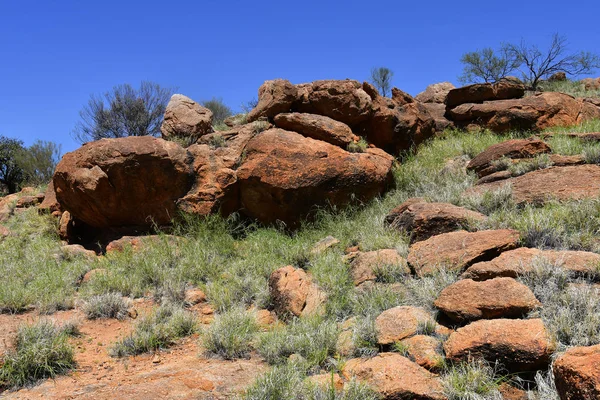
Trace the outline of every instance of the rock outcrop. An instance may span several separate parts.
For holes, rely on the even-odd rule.
[[[377,334],[377,342],[381,345],[388,345],[406,338],[416,335],[423,326],[427,324],[435,324],[435,322],[430,314],[424,309],[419,307],[405,306],[399,306],[387,310],[383,312],[376,318],[375,323]]]
[[[349,126],[331,118],[319,115],[302,113],[280,113],[274,119],[274,124],[279,128],[290,131],[294,131],[306,137],[316,139],[341,147],[345,149],[349,144],[354,142],[357,138],[352,132]]]
[[[556,388],[562,400],[591,400],[600,398],[600,345],[586,347],[573,347],[557,358],[553,365],[553,371],[555,379]]]
[[[434,84],[430,85],[422,92],[415,96],[416,100],[423,103],[433,103],[444,104],[447,96],[449,92],[456,88],[453,84],[449,82],[441,82]]]
[[[163,122],[161,126],[162,137],[167,140],[176,138],[187,139],[194,141],[203,135],[212,132],[212,124],[213,112],[185,96],[180,94],[174,94],[171,98],[166,108]]]
[[[490,101],[510,99],[518,99],[523,97],[525,93],[525,85],[507,80],[502,80],[496,83],[480,83],[449,90],[446,96],[445,103],[448,109],[452,109],[462,104],[482,103],[486,101]]]
[[[472,159],[467,166],[467,169],[476,172],[480,178],[497,171],[493,165],[494,162],[503,158],[516,159],[522,159],[535,157],[537,155],[547,153],[551,153],[551,149],[544,141],[537,139],[514,139],[496,144],[489,147]]]

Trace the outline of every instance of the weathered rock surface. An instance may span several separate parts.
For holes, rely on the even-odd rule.
[[[106,246],[105,253],[118,252],[122,252],[129,248],[130,248],[134,251],[140,251],[145,247],[151,245],[155,245],[163,243],[171,247],[175,247],[180,244],[184,243],[187,240],[183,237],[171,235],[146,235],[144,236],[124,236],[118,239],[112,241]]]
[[[16,208],[28,208],[36,206],[41,203],[43,202],[45,195],[44,193],[37,193],[39,194],[32,195],[28,195],[20,197],[17,201],[15,205]]]
[[[408,104],[413,103],[416,101],[411,95],[395,87],[393,87],[391,91],[392,95],[392,100],[401,106],[404,105]]]
[[[392,210],[385,220],[391,227],[402,230],[409,234],[412,242],[422,241],[439,234],[450,232],[463,228],[468,227],[470,223],[480,222],[486,219],[484,215],[470,210],[447,203],[439,203],[417,202],[412,198]]]
[[[477,262],[490,260],[496,257],[501,253],[516,248],[519,238],[519,232],[512,230],[505,229],[501,230],[490,230],[475,232],[458,231],[442,234],[414,244],[409,248],[408,262],[414,269],[419,276],[431,274],[443,267],[453,270],[461,270]]]
[[[575,200],[587,198],[594,198],[600,195],[600,165],[583,165],[556,167],[552,167],[527,173],[523,175],[503,180],[482,184],[469,189],[466,193],[480,193],[497,190],[508,184],[512,189],[512,198],[517,204],[530,203],[540,204],[552,199],[561,201],[568,200]]]
[[[580,81],[583,86],[585,90],[600,90],[600,78],[585,78]]]
[[[269,286],[274,310],[278,316],[285,318],[291,315],[298,316],[302,316],[320,312],[322,306],[325,300],[325,295],[312,280],[311,276],[307,274],[304,270],[290,266],[287,266],[274,271],[269,278]]]
[[[485,101],[512,99],[518,99],[523,97],[525,93],[525,89],[524,85],[506,80],[503,80],[496,83],[481,83],[453,89],[448,91],[445,102],[448,109],[467,103],[481,103]]]
[[[542,250],[531,248],[520,248],[503,253],[490,261],[477,263],[468,268],[461,277],[465,279],[471,279],[479,281],[499,277],[509,277],[514,278],[533,271],[535,267],[536,263],[548,262],[576,274],[590,274],[594,272],[600,264],[600,254],[582,251],[566,251]]]
[[[176,215],[176,201],[190,189],[192,178],[187,152],[178,144],[147,136],[115,139],[105,139],[84,144],[80,149],[66,154],[58,164],[53,180],[57,198],[63,208],[68,211],[76,218],[95,228],[126,227],[138,227],[149,228],[156,224],[160,225],[169,224]]]
[[[413,361],[419,365],[429,370],[437,370],[444,358],[442,351],[442,347],[439,339],[431,336],[421,335],[416,335],[399,342],[406,347],[407,356]]]
[[[461,280],[445,288],[434,302],[434,306],[441,311],[452,320],[461,323],[481,319],[505,318],[520,317],[542,305],[528,287],[512,278],[495,278],[487,281],[474,281],[470,279]]]
[[[20,192],[11,194],[0,198],[0,222],[4,222],[10,218],[13,214],[17,203],[21,197],[33,195],[36,193],[35,189],[31,187],[24,187]]]
[[[58,217],[62,214],[63,211],[56,197],[53,181],[51,180],[48,185],[46,191],[44,195],[44,199],[38,207],[38,211],[42,214],[51,214]]]
[[[343,370],[343,375],[347,379],[354,377],[370,385],[385,399],[393,400],[397,399],[426,400],[442,400],[447,398],[443,395],[443,388],[437,376],[397,353],[381,353],[370,359],[357,358],[347,361]]]
[[[287,80],[279,79],[264,82],[260,87],[258,93],[258,103],[256,107],[247,114],[247,122],[252,122],[257,120],[262,117],[273,119],[277,114],[291,111],[293,105],[299,98],[299,92],[296,86],[292,84]]]
[[[319,254],[339,244],[340,242],[339,240],[332,236],[327,236],[319,241],[313,246],[311,250],[311,254]]]
[[[562,400],[591,400],[600,398],[600,345],[586,347],[573,347],[557,358],[553,365],[553,371],[555,379],[556,388]]]
[[[428,323],[434,323],[432,316],[424,309],[419,307],[405,306],[399,306],[387,310],[381,313],[376,319],[375,324],[377,331],[377,340],[380,345],[388,345],[406,338],[416,335],[423,326]]]
[[[172,138],[187,138],[195,140],[205,134],[212,132],[212,124],[213,112],[185,96],[180,94],[174,94],[171,98],[166,108],[163,121],[161,128],[162,137],[168,140]]]
[[[546,368],[549,363],[551,355],[555,348],[555,344],[541,319],[518,320],[508,319],[497,319],[493,320],[479,320],[459,329],[451,335],[445,343],[444,348],[447,358],[453,361],[466,361],[473,358],[481,358],[492,363],[498,361],[510,372],[518,372],[533,371]]]
[[[445,129],[454,127],[454,123],[446,118],[445,114],[446,108],[444,104],[438,103],[421,103],[425,108],[429,112],[435,123],[435,128],[436,132],[443,132]]]
[[[348,125],[327,117],[319,115],[302,113],[280,113],[274,119],[274,124],[279,128],[290,131],[294,131],[304,136],[323,141],[346,149],[347,146],[355,141],[356,137]]]
[[[377,272],[392,268],[396,271],[401,270],[408,275],[411,273],[406,260],[394,249],[385,249],[381,250],[360,253],[354,257],[350,265],[351,273],[355,285],[359,285],[367,281],[373,281],[377,279]]]
[[[492,145],[472,159],[467,166],[467,169],[476,172],[481,177],[488,175],[496,171],[493,166],[493,162],[502,158],[518,159],[531,158],[539,154],[548,153],[552,151],[548,145],[543,141],[538,139],[514,139]]]
[[[488,101],[481,104],[465,103],[447,111],[446,117],[458,126],[465,127],[469,125],[475,125],[486,128],[499,133],[512,130],[522,130],[539,131],[550,127],[575,125],[589,119],[600,118],[600,108],[591,104],[562,93],[546,92],[521,99],[492,101]]]
[[[444,104],[447,96],[451,89],[452,90],[456,88],[452,83],[448,82],[441,82],[434,84],[430,85],[422,92],[415,96],[415,100],[425,103],[435,103]]]
[[[316,207],[331,204],[340,206],[348,203],[353,199],[368,200],[384,192],[392,183],[392,157],[377,149],[368,149],[366,153],[350,153],[330,144],[301,136],[299,134],[278,129],[270,129],[251,139],[246,147],[246,159],[237,171],[237,175],[240,185],[242,212],[267,224],[280,220],[291,226],[297,223],[301,216],[310,215]]]

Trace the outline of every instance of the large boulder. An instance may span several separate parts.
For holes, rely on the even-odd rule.
[[[442,353],[442,345],[439,339],[433,336],[421,335],[416,335],[409,338],[401,340],[399,343],[406,349],[406,356],[419,365],[429,370],[438,370],[443,365],[444,357]]]
[[[401,106],[406,104],[413,103],[416,101],[411,95],[395,87],[391,89],[392,95],[392,100]]]
[[[600,78],[585,78],[580,81],[580,82],[585,90],[591,91],[600,90]]]
[[[392,154],[396,154],[410,149],[417,146],[434,135],[436,131],[436,123],[423,103],[415,102],[400,105],[394,100],[377,95],[373,100],[373,112],[371,117],[358,128],[370,143]]]
[[[600,117],[600,108],[590,103],[562,93],[546,92],[519,99],[492,101],[487,101],[481,104],[468,103],[462,104],[447,111],[446,116],[458,126],[463,127],[475,125],[500,133],[512,130],[524,130],[537,131],[556,126],[566,126],[575,125],[583,121]]]
[[[528,287],[512,278],[497,278],[480,282],[467,279],[461,280],[445,288],[434,302],[434,306],[451,319],[459,323],[481,319],[505,318],[520,317],[541,306],[541,304]]]
[[[401,271],[408,276],[411,272],[406,260],[394,249],[384,249],[374,251],[358,253],[352,260],[350,266],[352,278],[356,286],[368,281],[376,281],[378,273],[384,273],[388,270]]]
[[[349,144],[354,142],[356,137],[348,125],[325,116],[302,113],[280,113],[274,119],[274,124],[279,128],[290,131],[294,131],[304,136],[319,140],[341,147],[345,149]]]
[[[331,144],[305,137],[297,133],[276,129],[270,129],[256,136],[249,141],[245,149],[246,157],[237,172],[240,188],[242,211],[246,214],[266,223],[282,221],[292,227],[303,217],[308,216],[320,206],[332,205],[341,206],[347,204],[353,200],[366,201],[384,192],[392,183],[392,157],[377,149],[369,149],[364,153],[350,153]]]
[[[515,278],[523,275],[532,272],[537,264],[544,263],[550,263],[559,268],[562,268],[577,275],[594,274],[600,262],[600,254],[583,251],[568,251],[542,250],[531,248],[519,248],[517,249],[505,252],[493,260],[474,264],[463,273],[461,277],[465,279],[471,279],[479,281],[499,277],[508,277]]]
[[[421,103],[429,113],[434,120],[435,124],[435,128],[436,132],[442,132],[446,129],[454,127],[454,123],[446,118],[445,114],[446,110],[445,105],[440,103]]]
[[[487,148],[472,159],[467,166],[467,169],[474,171],[481,177],[488,175],[496,171],[492,163],[502,158],[518,159],[531,158],[537,155],[547,153],[551,153],[551,149],[544,141],[537,139],[512,139],[491,146]]]
[[[51,180],[48,185],[44,195],[44,199],[38,207],[38,212],[41,214],[51,214],[55,216],[59,216],[62,215],[62,210],[60,204],[57,199],[54,187],[53,181]]]
[[[553,371],[555,379],[556,388],[562,400],[592,400],[600,398],[600,345],[586,347],[573,347],[557,358],[553,365]]]
[[[292,109],[292,105],[299,99],[299,93],[298,88],[287,80],[280,79],[265,81],[260,87],[258,93],[258,103],[256,107],[247,114],[247,122],[252,122],[262,117],[272,119],[278,114],[288,112]]]
[[[409,399],[414,400],[441,400],[446,399],[442,384],[438,377],[410,360],[396,353],[381,353],[371,359],[357,358],[346,361],[342,373],[347,380],[354,377],[358,380],[366,383],[374,388],[384,399],[391,400]]]
[[[451,89],[447,94],[445,102],[447,109],[451,109],[459,105],[467,103],[480,103],[487,101],[522,98],[525,93],[525,86],[519,83],[507,80],[502,80],[496,83],[483,83],[475,84],[459,88]]]
[[[481,194],[488,191],[497,191],[508,184],[512,189],[512,198],[518,204],[534,203],[541,204],[550,200],[564,201],[569,200],[578,200],[588,198],[596,198],[600,193],[600,166],[588,164],[589,165],[581,165],[558,167],[554,167],[533,171],[517,177],[481,184],[467,190],[467,194]]]
[[[393,209],[385,219],[386,223],[392,227],[404,231],[409,234],[412,242],[416,242],[428,239],[433,236],[465,228],[472,223],[484,221],[487,218],[482,214],[460,207],[447,203],[430,203],[422,201],[416,203],[413,199],[409,199],[408,201]]]
[[[275,312],[282,318],[286,318],[292,316],[304,316],[321,312],[323,304],[325,300],[325,295],[313,281],[311,276],[301,269],[287,266],[274,271],[270,276],[269,283],[270,293]]]
[[[324,80],[312,82],[311,84],[303,86],[299,92],[301,96],[300,100],[295,107],[296,111],[307,113],[322,115],[344,123],[352,128],[365,121],[371,116],[372,108],[372,101],[370,96],[364,91],[360,82],[348,79],[346,80]]]
[[[517,320],[509,319],[478,320],[452,333],[444,344],[444,348],[447,358],[454,362],[465,361],[480,358],[492,363],[498,362],[509,372],[528,372],[546,368],[550,361],[550,357],[555,349],[555,344],[549,332],[545,327],[541,319]]]
[[[179,144],[148,136],[114,139],[105,139],[84,144],[80,149],[66,154],[58,164],[53,179],[56,196],[63,209],[69,211],[72,216],[94,228],[129,227],[150,228],[156,224],[160,225],[169,224],[177,214],[176,201],[188,191],[192,183],[192,175],[187,152]]]
[[[174,94],[171,98],[166,108],[163,122],[161,126],[162,137],[167,140],[177,138],[188,139],[194,141],[203,135],[212,132],[212,122],[213,114],[211,110],[202,106],[186,96],[179,94]]]
[[[477,262],[490,260],[496,257],[501,253],[516,248],[520,237],[519,232],[507,229],[500,230],[489,230],[474,232],[459,231],[441,234],[414,244],[409,248],[408,262],[419,276],[430,275],[442,268],[459,271]]]
[[[416,335],[422,327],[428,324],[436,324],[429,312],[422,308],[409,306],[399,306],[384,311],[376,318],[375,325],[377,332],[377,342],[381,345],[388,345],[406,338]]]
[[[425,103],[433,103],[444,104],[447,96],[449,92],[456,88],[453,84],[449,82],[441,82],[434,84],[430,85],[422,92],[415,96],[415,100]]]

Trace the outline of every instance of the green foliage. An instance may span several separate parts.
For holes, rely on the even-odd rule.
[[[121,320],[125,319],[128,315],[128,310],[130,306],[130,301],[122,296],[120,293],[107,293],[103,294],[92,296],[85,301],[82,308],[84,313],[88,319],[98,319],[115,318]]]
[[[347,151],[354,153],[363,153],[367,150],[368,146],[368,142],[363,138],[359,138],[361,139],[358,142],[354,142],[350,143],[347,147]]]
[[[382,96],[386,97],[390,93],[391,87],[391,81],[394,75],[393,71],[386,67],[375,67],[377,68],[372,68],[370,78],[371,83],[375,86]]]
[[[53,378],[58,375],[66,373],[75,366],[74,353],[72,348],[69,344],[67,332],[48,321],[41,321],[35,324],[20,327],[17,334],[15,350],[10,350],[4,355],[0,372],[0,386],[18,388],[45,378]]]
[[[177,339],[193,334],[197,328],[197,322],[194,315],[173,305],[163,305],[147,316],[142,318],[136,325],[135,329],[132,334],[115,344],[109,351],[112,357],[121,357],[139,354],[166,348],[174,344]]]
[[[233,115],[232,109],[224,103],[222,98],[213,97],[212,99],[204,101],[200,104],[205,107],[212,111],[213,115],[213,125],[216,126],[223,124],[224,120],[229,117]]]
[[[246,311],[242,308],[235,308],[218,315],[212,323],[206,330],[202,332],[202,338],[201,343],[209,355],[213,355],[227,359],[233,359],[247,357],[252,348],[254,337],[258,330],[258,326],[256,322],[256,318],[254,314]]]
[[[61,146],[49,141],[36,140],[31,146],[21,149],[16,156],[17,163],[21,168],[23,172],[23,183],[27,185],[31,185],[35,186],[49,183],[53,175],[57,165],[61,157]]]
[[[112,90],[107,92],[102,96],[91,96],[87,104],[80,112],[80,119],[73,132],[74,138],[82,143],[107,138],[118,138],[132,136],[160,136],[160,130],[165,110],[174,89],[161,87],[159,84],[147,81],[143,81],[137,89],[129,84],[116,85]]]
[[[468,363],[461,363],[452,365],[442,374],[442,380],[445,390],[445,395],[451,400],[500,400],[504,398],[498,390],[500,384],[504,379],[498,376],[498,371],[484,361],[472,361]]]
[[[17,159],[23,148],[23,142],[17,139],[13,139],[2,136],[0,136],[0,183],[5,186],[9,194],[17,192],[24,176],[23,170]],[[0,187],[0,194],[3,190]]]
[[[463,83],[490,82],[494,83],[507,76],[518,67],[518,63],[516,59],[510,57],[505,48],[502,48],[496,52],[490,47],[475,51],[463,54],[460,61],[464,64],[463,73],[458,80]]]

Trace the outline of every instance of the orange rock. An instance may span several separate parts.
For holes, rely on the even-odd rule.
[[[384,249],[375,251],[360,253],[360,252],[352,259],[351,266],[351,272],[354,282],[357,286],[366,281],[374,281],[377,277],[376,272],[379,270],[384,270],[391,267],[396,269],[399,267],[405,274],[409,275],[411,271],[408,266],[407,261],[394,249]]]
[[[414,244],[409,248],[408,262],[415,270],[418,276],[431,274],[443,267],[453,270],[461,270],[477,262],[493,259],[501,253],[516,248],[519,238],[519,232],[512,230],[504,229],[502,230],[490,230],[475,232],[460,231],[441,234]]]
[[[409,358],[419,365],[429,370],[437,370],[440,366],[440,362],[443,361],[444,357],[440,340],[431,336],[421,335],[417,335],[403,340],[399,343],[407,347],[407,354]]]
[[[568,400],[591,400],[600,398],[600,345],[586,347],[573,347],[557,358],[553,365],[553,371],[555,379],[556,387],[561,399]]]
[[[555,349],[555,344],[541,319],[518,320],[506,319],[496,319],[494,320],[482,320],[476,321],[452,333],[444,344],[444,348],[447,358],[453,361],[466,361],[472,358],[481,358],[493,363],[498,361],[510,372],[516,372],[533,371],[547,367],[551,356]]]
[[[280,113],[274,119],[274,124],[279,128],[290,131],[294,131],[304,136],[323,141],[346,149],[347,146],[354,141],[354,134],[348,125],[325,116],[303,113]]]
[[[274,271],[269,278],[269,285],[271,296],[275,311],[277,315],[284,318],[290,315],[299,316],[309,315],[321,311],[325,299],[325,295],[312,280],[312,279],[303,269],[288,266]]]
[[[479,83],[449,90],[446,97],[445,102],[448,110],[462,104],[469,103],[481,103],[485,101],[495,100],[514,99],[522,98],[525,93],[525,88],[523,84],[511,82],[507,80],[503,80],[496,83]]]
[[[542,305],[528,287],[512,278],[495,278],[493,279],[479,282],[469,279],[461,280],[445,288],[434,302],[434,306],[454,321],[461,322],[471,321],[479,319],[486,319],[520,317]]]
[[[334,374],[324,373],[325,374],[320,374],[309,376],[307,379],[312,383],[328,392],[332,387],[336,391],[340,391],[343,389],[344,383],[342,379],[339,374],[335,373]]]
[[[292,108],[292,104],[298,101],[300,95],[297,87],[287,80],[278,79],[266,81],[260,87],[258,93],[258,103],[256,107],[247,114],[247,122],[252,122],[257,120],[262,117],[272,118],[281,113],[289,112]]]
[[[405,306],[399,306],[387,310],[383,312],[376,318],[375,323],[377,331],[377,340],[380,345],[388,345],[406,338],[416,335],[421,327],[425,324],[430,323],[434,323],[432,316],[424,309],[419,307]]]
[[[167,105],[161,127],[162,138],[169,140],[174,137],[196,139],[205,134],[212,132],[212,122],[213,114],[211,110],[202,106],[186,96],[179,94],[174,94]]]

